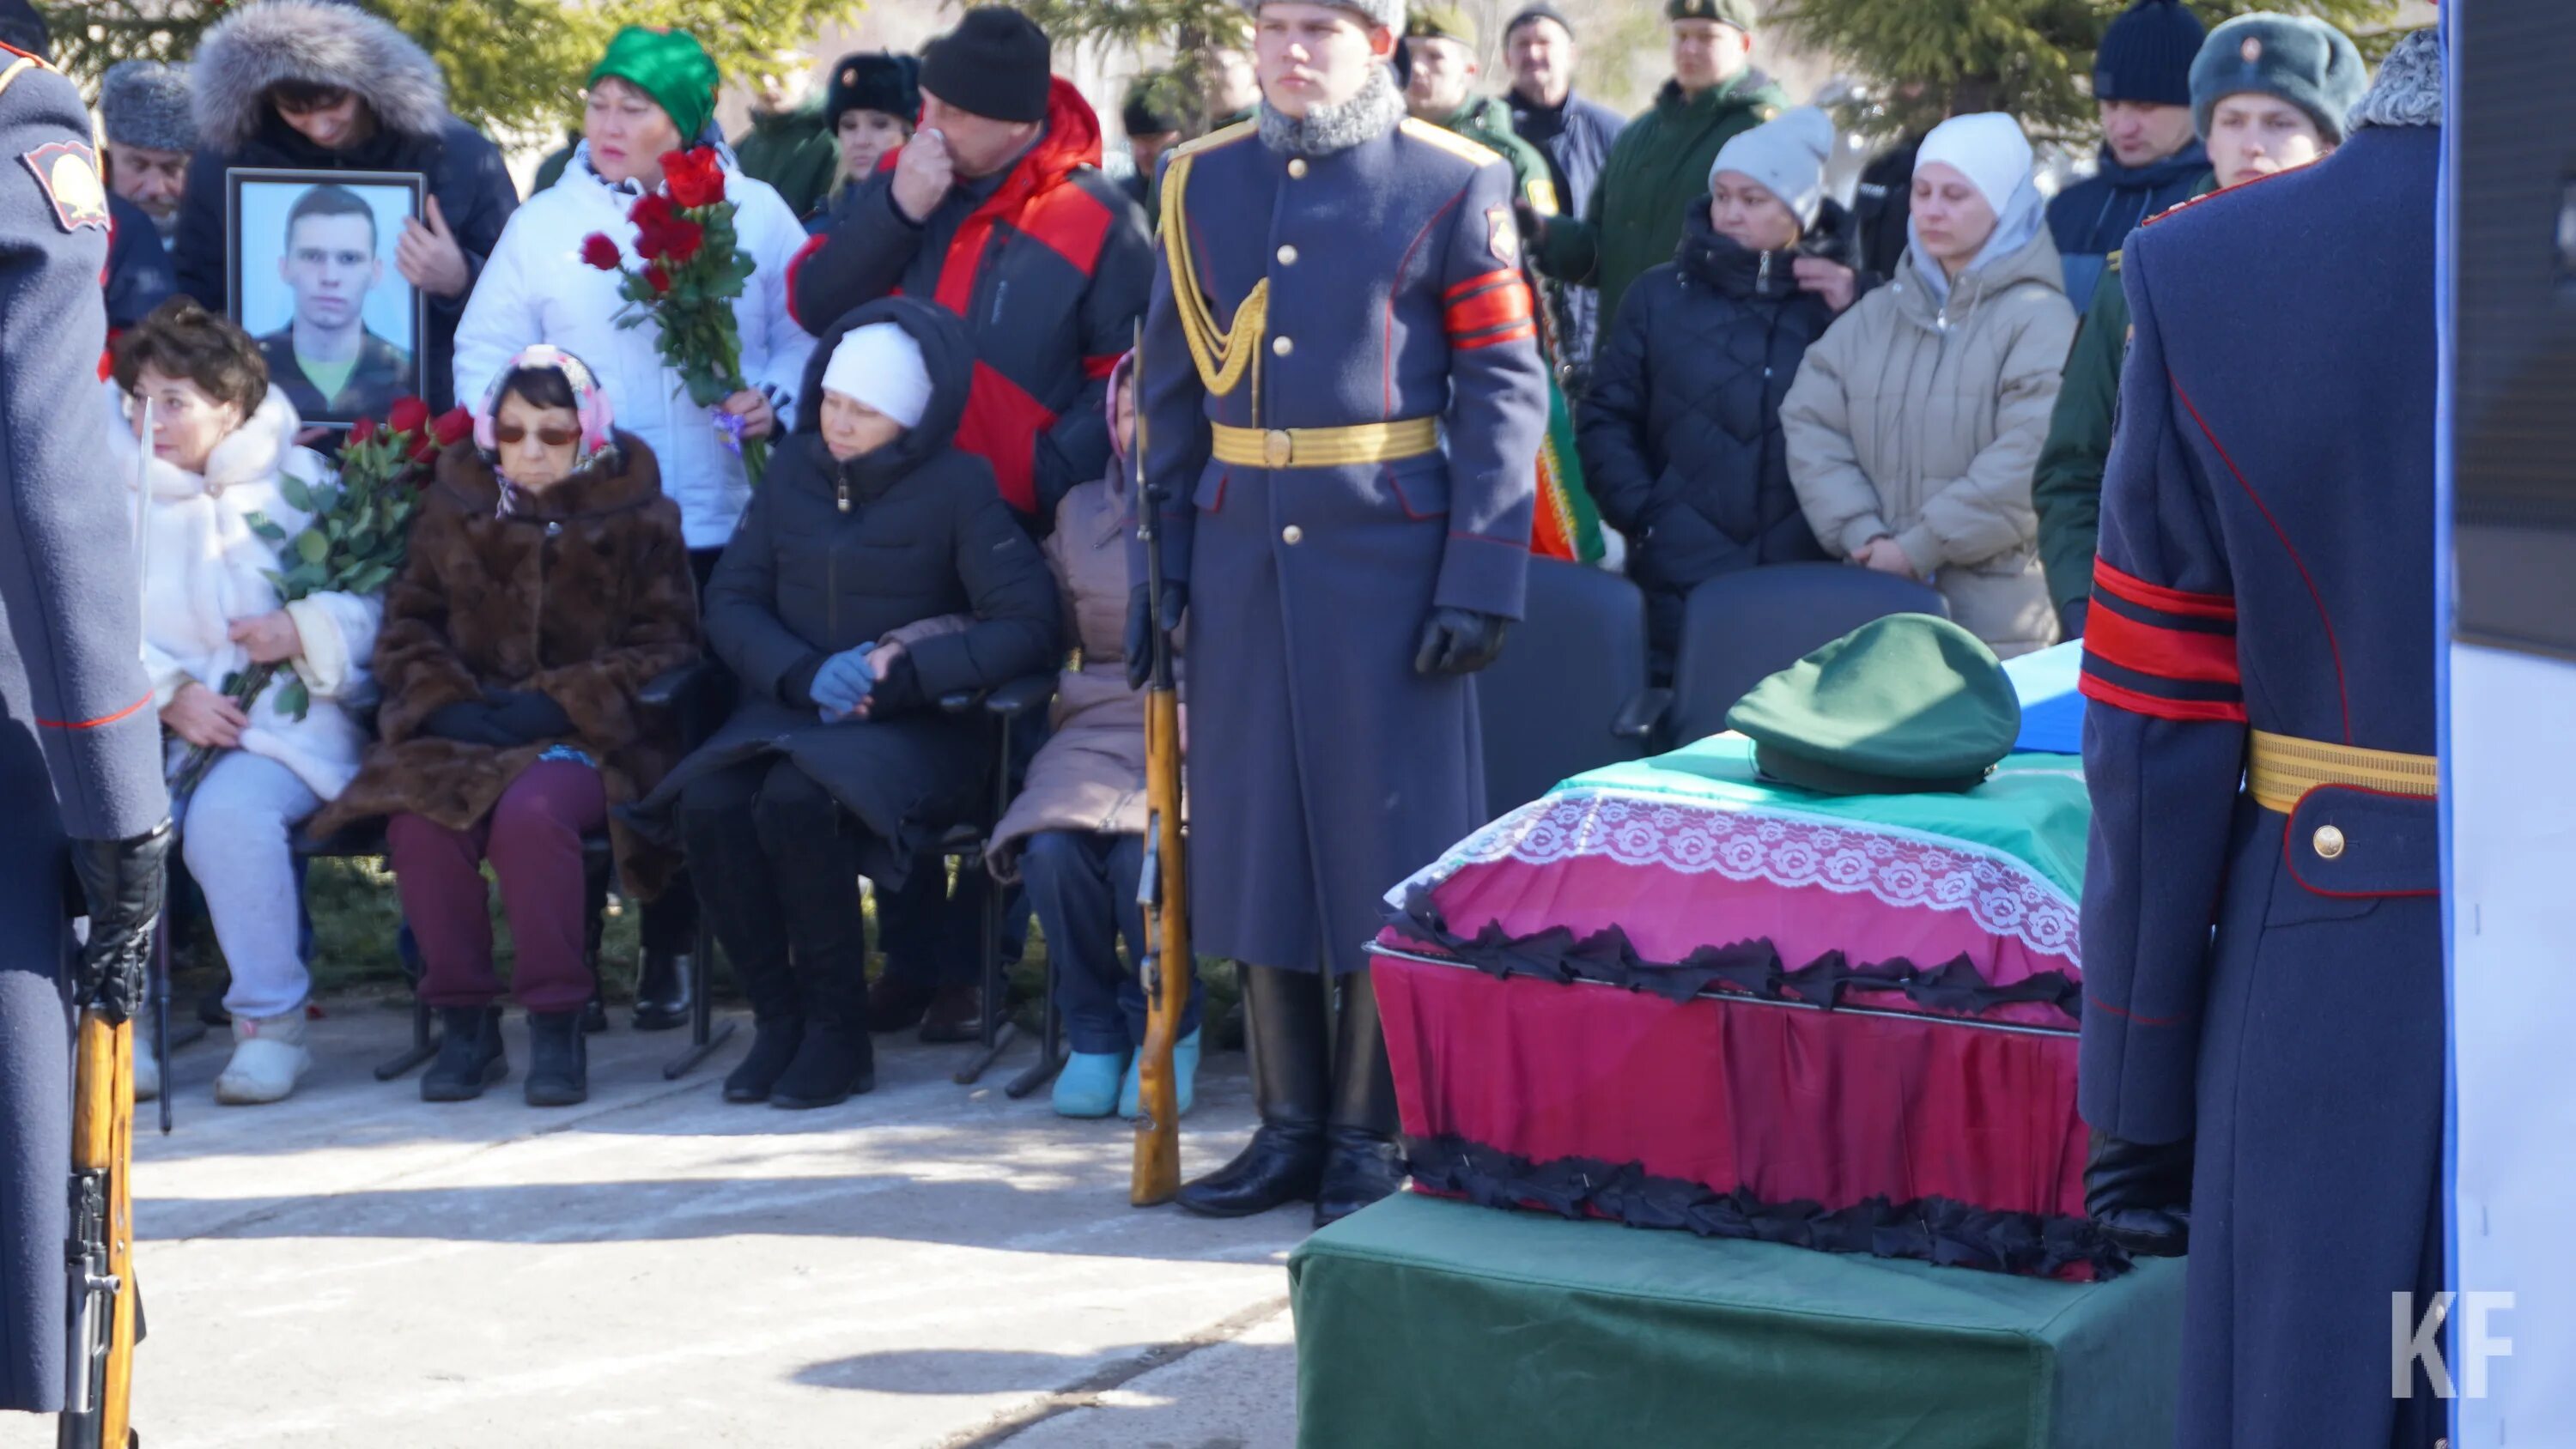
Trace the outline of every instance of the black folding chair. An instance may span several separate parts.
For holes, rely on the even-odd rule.
[[[1688,597],[1677,655],[1666,747],[1677,747],[1725,730],[1725,714],[1757,683],[1873,619],[1907,611],[1948,617],[1945,598],[1927,584],[1852,565],[1831,563],[1794,563],[1768,566],[1722,575],[1697,586]]]
[[[735,679],[721,663],[709,658],[656,677],[639,692],[637,702],[661,715],[687,750],[712,737],[730,714],[735,701]],[[714,1021],[711,989],[716,945],[711,921],[700,911],[690,961],[690,1036],[682,1051],[662,1068],[665,1080],[675,1080],[693,1070],[736,1031],[735,1021]]]
[[[1642,755],[1668,695],[1647,686],[1646,613],[1642,592],[1629,580],[1598,568],[1540,557],[1530,562],[1524,619],[1512,627],[1500,657],[1476,676],[1489,816],[1497,816],[1537,798],[1566,777]]]
[[[987,871],[983,844],[1008,808],[1014,787],[1012,742],[1014,722],[1051,701],[1057,679],[1052,672],[1015,679],[982,695],[958,694],[942,698],[941,708],[959,715],[980,706],[992,720],[995,745],[991,812],[987,818],[955,826],[942,838],[939,849],[943,862],[953,861],[959,873]],[[981,1051],[952,1077],[959,1085],[974,1085],[1013,1042],[1018,1029],[1011,1017],[1007,971],[1000,947],[1003,890],[988,877],[980,882],[979,965],[982,984]],[[1055,962],[1052,950],[1040,1008],[1039,1059],[1005,1086],[1006,1097],[1025,1098],[1052,1079],[1064,1064],[1062,1034],[1054,987]]]

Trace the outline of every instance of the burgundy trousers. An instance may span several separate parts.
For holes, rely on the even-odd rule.
[[[492,811],[468,830],[451,830],[416,814],[397,814],[388,823],[389,852],[403,909],[420,947],[425,967],[418,998],[432,1007],[486,1006],[504,994],[495,970],[488,890],[480,866],[488,858],[498,882],[515,949],[514,985],[517,1002],[532,1013],[580,1010],[592,993],[593,979],[585,958],[584,837],[605,825],[605,785],[594,767],[571,760],[534,763],[507,787]]]

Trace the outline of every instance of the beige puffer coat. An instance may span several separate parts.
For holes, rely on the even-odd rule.
[[[1890,534],[1948,601],[1955,620],[2006,657],[2045,647],[2059,636],[2038,555],[2031,485],[2078,320],[2063,293],[2059,255],[2044,228],[2028,244],[1958,277],[1945,304],[1936,303],[1908,253],[1894,280],[1863,297],[1810,348],[1782,406],[1790,476],[1815,535],[1833,552],[1847,558],[1873,537]]]

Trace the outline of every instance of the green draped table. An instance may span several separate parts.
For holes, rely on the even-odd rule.
[[[2183,1264],[2151,1260],[2110,1283],[2079,1284],[1500,1211],[1402,1193],[1313,1235],[1289,1262],[1297,1340],[1301,1449],[1427,1449],[1431,1446],[1560,1449],[2166,1449],[2172,1442]]]

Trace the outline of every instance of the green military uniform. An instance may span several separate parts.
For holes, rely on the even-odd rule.
[[[1696,96],[1685,95],[1677,81],[1667,81],[1651,108],[1634,119],[1620,134],[1602,168],[1582,217],[1551,221],[1532,256],[1541,271],[1564,282],[1597,287],[1599,325],[1606,331],[1628,286],[1647,269],[1671,261],[1681,237],[1687,203],[1707,194],[1709,174],[1719,150],[1733,137],[1774,117],[1789,104],[1787,95],[1760,70],[1750,68]],[[1744,0],[1669,0],[1665,10],[1670,20],[1711,19],[1751,30],[1751,6]]]
[[[838,141],[825,125],[822,100],[818,98],[807,104],[784,112],[753,111],[751,129],[733,141],[733,147],[742,173],[772,185],[801,220],[814,214],[826,198],[839,171],[840,155]]]
[[[2051,600],[2065,623],[2070,605],[2090,599],[2098,536],[2101,486],[2112,440],[2122,367],[2129,346],[2130,315],[2121,272],[2121,252],[2110,253],[2067,361],[2050,429],[2034,474],[2033,499],[2038,518],[2040,552]],[[2193,193],[2196,198],[2216,189],[2215,176],[2205,177]]]

